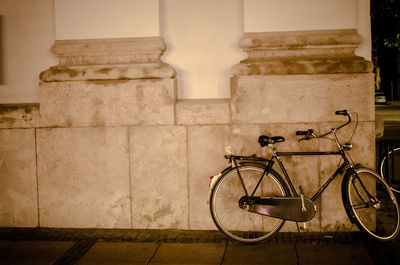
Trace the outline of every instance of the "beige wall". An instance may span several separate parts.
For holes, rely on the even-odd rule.
[[[345,29],[357,29],[358,33],[362,36],[363,41],[356,53],[358,55],[370,61],[371,55],[370,12],[369,8],[370,0],[316,0],[294,1],[268,0],[244,0],[244,32],[264,32],[310,30]]]
[[[38,76],[41,71],[56,63],[49,51],[55,39],[113,38],[120,37],[162,36],[168,47],[163,59],[178,71],[178,98],[184,99],[203,98],[230,98],[230,66],[245,58],[237,44],[243,32],[316,29],[356,28],[364,40],[355,54],[370,60],[369,0],[309,0],[305,1],[291,0],[282,1],[270,0],[164,0],[160,1],[122,0],[115,1],[97,0],[1,0],[0,5],[0,14],[4,16],[4,25],[3,46],[5,83],[0,86],[0,103],[20,103],[39,102]]]
[[[0,3],[0,14],[3,18],[3,29],[2,44],[4,80],[0,87],[0,104],[5,103],[24,103],[39,102],[39,73],[43,70],[56,63],[55,59],[51,54],[49,49],[54,41],[54,5],[53,0],[2,0]]]
[[[284,31],[308,30],[327,29],[343,29],[356,27],[356,0],[313,0],[293,1],[271,0],[244,0],[245,4],[244,12],[245,20],[244,28],[246,32],[261,32]]]
[[[159,36],[159,19],[158,0],[111,0],[55,0],[56,40],[71,39],[88,39],[111,38],[138,37]]]
[[[184,99],[201,98],[230,98],[230,88],[229,79],[231,75],[230,67],[245,57],[237,45],[238,41],[243,36],[243,20],[242,16],[243,4],[242,0],[221,0],[217,1],[211,0],[166,0],[161,2],[161,35],[166,41],[168,48],[163,59],[178,71],[178,98]]]

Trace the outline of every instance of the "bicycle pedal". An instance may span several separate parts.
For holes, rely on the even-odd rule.
[[[302,223],[299,227],[301,231],[306,232],[310,231],[309,230],[308,226],[307,228],[307,223]]]

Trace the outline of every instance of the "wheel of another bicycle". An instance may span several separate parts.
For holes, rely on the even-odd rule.
[[[400,185],[391,182],[395,179],[389,179],[394,177],[396,177],[394,176],[400,177],[400,147],[398,147],[389,152],[382,160],[380,164],[380,174],[388,183],[392,190],[398,193],[400,193]],[[386,173],[387,169],[390,172]],[[388,165],[386,164],[389,163]]]
[[[246,243],[256,243],[268,239],[277,233],[284,223],[284,220],[270,217],[256,213],[250,212],[239,207],[239,199],[246,195],[235,167],[220,178],[212,191],[210,199],[210,209],[213,220],[218,229],[234,240]],[[276,171],[272,171],[263,177],[262,181],[254,195],[259,196],[271,197],[276,196],[289,196],[289,192],[280,175]],[[264,167],[259,165],[245,165],[238,168],[244,184],[249,194],[254,190],[258,182],[264,171]]]
[[[345,181],[344,202],[351,219],[354,220],[359,229],[367,233],[376,239],[384,241],[394,239],[399,232],[399,206],[395,197],[388,184],[378,174],[371,170],[366,168],[356,168],[356,174],[349,175]]]

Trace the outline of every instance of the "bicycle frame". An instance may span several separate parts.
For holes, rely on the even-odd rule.
[[[351,122],[350,121],[343,125],[323,135],[325,136],[332,133],[335,141],[339,151],[321,152],[277,152],[275,147],[273,145],[272,148],[273,154],[271,159],[269,159],[264,171],[251,195],[252,196],[254,195],[263,178],[270,170],[275,162],[274,161],[274,157],[277,161],[284,175],[286,183],[288,184],[291,191],[294,197],[299,197],[299,196],[279,156],[309,156],[311,155],[316,156],[339,155],[343,158],[343,162],[325,183],[321,186],[311,198],[313,202],[319,198],[319,197],[334,179],[345,170],[354,168],[354,166],[347,158],[344,149],[341,145],[336,135],[336,130],[341,128]],[[239,171],[238,172],[239,177],[247,197],[248,193],[245,187]],[[236,160],[234,160],[235,167],[237,168]]]
[[[312,202],[313,201],[317,200],[322,193],[337,176],[342,173],[345,169],[350,167],[350,166],[345,155],[340,152],[275,152],[273,158],[276,158],[281,169],[284,175],[286,181],[291,191],[295,197],[299,196],[279,156],[307,156],[312,155],[317,156],[336,155],[340,155],[344,158],[344,162],[340,165],[327,181],[319,188],[311,198]],[[268,163],[273,163],[272,160]],[[266,169],[267,172],[268,165]],[[265,172],[264,175],[267,173]]]

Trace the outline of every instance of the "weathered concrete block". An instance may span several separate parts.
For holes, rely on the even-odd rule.
[[[35,133],[34,129],[0,129],[0,186],[2,187],[0,193],[0,226],[33,227],[38,226],[37,197],[36,161],[35,144]]]
[[[231,122],[230,103],[230,99],[187,99],[185,100],[179,100],[176,104],[176,120],[177,124],[187,125],[216,124],[228,124]]]
[[[372,74],[336,74],[334,75],[284,75],[276,76],[242,76],[232,78],[232,97],[231,101],[232,117],[232,122],[242,124],[252,124],[282,122],[288,123],[293,122],[318,122],[339,120],[340,118],[334,115],[335,110],[346,109],[351,112],[358,112],[360,121],[372,121],[375,119],[374,112],[374,92]]]
[[[18,104],[14,105],[4,105],[0,106],[0,128],[33,128],[39,126],[40,122],[39,104]]]
[[[176,98],[175,80],[171,79],[155,79],[153,80],[117,80],[103,81],[53,82],[41,83],[40,87],[41,91],[41,102],[40,109],[42,126],[58,126],[62,127],[85,126],[112,126],[142,124],[174,124],[174,105]]]
[[[238,125],[234,124],[232,125],[231,144],[232,150],[234,154],[241,155],[251,155],[255,154],[260,156],[264,154],[263,150],[258,142],[258,138],[261,134],[261,125]]]
[[[229,165],[227,160],[224,157],[225,154],[224,147],[230,144],[230,125],[211,125],[209,126],[192,126],[188,127],[188,138],[189,180],[189,189],[190,229],[216,229],[211,217],[208,204],[206,204],[208,197],[210,177],[216,175],[222,170]]]
[[[70,128],[38,129],[37,138],[39,194],[39,204],[40,224],[45,227],[108,228],[131,228],[129,164],[128,137],[128,128]]]
[[[187,146],[187,137],[186,128],[182,126],[138,126],[130,128],[129,134],[130,140],[130,150],[132,193],[132,219],[134,228],[177,229],[189,229],[188,191]]]

